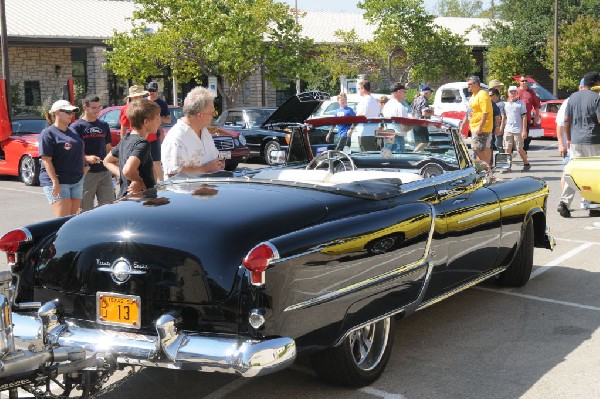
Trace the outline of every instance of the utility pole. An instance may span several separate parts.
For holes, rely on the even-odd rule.
[[[298,18],[298,14],[299,12],[298,7],[297,0],[295,0],[294,12],[295,16],[295,21],[297,28],[299,25]],[[296,94],[299,94],[301,91],[301,83],[299,77],[297,77],[296,82]]]
[[[553,86],[553,92],[554,96],[558,97],[558,81],[559,77],[558,62],[558,38],[559,34],[558,29],[558,0],[554,0],[554,51],[553,56],[554,68],[553,75],[554,73]]]
[[[10,77],[9,67],[8,50],[8,40],[7,36],[6,15],[5,0],[0,0],[0,44],[2,51],[2,66],[3,76],[5,80],[6,86],[6,93],[7,107],[9,115],[12,113],[12,105]]]

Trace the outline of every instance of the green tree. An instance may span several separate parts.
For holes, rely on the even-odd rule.
[[[526,58],[527,54],[525,49],[521,47],[516,47],[509,44],[505,46],[501,46],[497,45],[492,47],[487,51],[486,60],[488,67],[488,80],[497,79],[504,83],[505,88],[515,84],[512,76],[523,73],[523,67],[520,60]]]
[[[554,1],[546,0],[529,0],[525,3],[521,0],[504,0],[496,7],[496,15],[498,19],[487,28],[482,31],[483,37],[489,42],[489,50],[487,56],[489,68],[496,68],[489,60],[489,52],[502,52],[502,49],[510,47],[518,50],[519,58],[515,61],[521,65],[519,73],[534,74],[542,65],[548,65],[547,41],[553,37],[554,15]],[[600,0],[584,0],[564,1],[560,0],[558,4],[559,21],[569,24],[576,20],[579,15],[588,15],[600,19]],[[566,69],[561,70],[561,74],[569,69],[570,65],[565,65]]]
[[[445,17],[461,17],[466,18],[481,17],[489,12],[483,8],[483,2],[480,0],[438,0],[435,7],[438,15]]]
[[[475,69],[475,65],[463,38],[434,24],[434,17],[426,12],[420,0],[364,0],[358,3],[358,7],[365,10],[364,19],[375,27],[373,39],[365,41],[359,40],[355,31],[339,31],[335,34],[343,44],[330,47],[329,53],[322,56],[334,60],[324,64],[332,65],[332,75],[343,73],[351,76],[359,72],[375,76],[382,74],[390,81],[398,81],[405,82],[438,80],[443,78],[452,79],[463,78]]]
[[[558,66],[560,73],[558,83],[558,87],[572,91],[577,87],[581,78],[586,72],[600,70],[600,59],[598,55],[600,54],[600,20],[592,16],[588,16],[582,15],[571,24],[565,23],[561,24],[559,28],[559,33],[560,41],[558,49]],[[546,52],[545,65],[549,70],[553,70],[554,39],[549,36],[546,46]]]
[[[133,28],[128,32],[116,32],[106,44],[113,49],[107,52],[107,67],[117,75],[141,81],[149,76],[155,75],[167,68],[171,69],[174,76],[183,82],[206,75],[222,76],[229,85],[227,89],[219,82],[218,92],[232,102],[240,90],[242,83],[263,66],[266,79],[276,84],[281,76],[305,78],[314,69],[311,58],[302,56],[312,49],[313,42],[300,36],[300,27],[296,24],[289,6],[274,0],[135,0],[139,7],[132,16]]]

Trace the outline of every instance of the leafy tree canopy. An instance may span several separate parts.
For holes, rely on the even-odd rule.
[[[439,16],[448,17],[460,17],[465,18],[484,17],[488,17],[489,11],[484,9],[482,0],[438,0],[435,8]]]
[[[230,84],[228,92],[219,82],[218,91],[231,101],[240,89],[243,82],[264,65],[265,78],[276,83],[281,76],[304,78],[314,70],[311,59],[301,56],[313,47],[312,41],[300,36],[300,29],[288,5],[272,0],[136,0],[137,8],[132,18],[134,28],[129,32],[116,32],[107,42],[112,51],[107,52],[107,67],[117,75],[142,80],[169,67],[178,79],[185,82],[203,75],[221,76]]]
[[[442,78],[453,79],[461,79],[474,71],[475,65],[463,38],[434,24],[434,17],[426,12],[420,0],[363,0],[358,3],[358,7],[365,10],[364,19],[376,28],[372,40],[360,40],[355,31],[339,31],[335,34],[342,41],[342,45],[330,46],[320,56],[331,61],[324,61],[322,65],[331,65],[331,73],[335,75],[343,73],[351,76],[361,72],[372,76],[382,73],[390,81],[412,82],[438,80]]]
[[[497,20],[490,27],[482,31],[483,37],[489,42],[488,63],[489,71],[503,67],[492,65],[489,53],[496,53],[501,54],[503,48],[516,52],[509,55],[521,57],[515,61],[521,66],[519,73],[532,74],[541,64],[548,66],[548,60],[552,60],[552,56],[547,53],[548,42],[553,41],[554,31],[554,1],[546,0],[529,0],[525,3],[521,0],[504,0],[497,6],[496,13]],[[559,1],[558,20],[566,24],[572,24],[579,15],[588,15],[600,19],[600,0],[580,0],[564,1]],[[565,65],[565,72],[569,69],[569,65]]]
[[[559,33],[560,41],[558,49],[558,65],[560,73],[559,78],[558,87],[571,91],[575,90],[584,74],[590,71],[596,71],[600,70],[600,59],[598,56],[600,53],[600,20],[592,16],[585,16],[580,17],[570,24],[566,23],[561,24],[559,28]],[[545,65],[549,70],[553,70],[554,40],[548,40],[546,47],[546,58]]]

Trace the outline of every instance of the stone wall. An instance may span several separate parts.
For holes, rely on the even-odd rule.
[[[95,46],[87,49],[87,70],[88,94],[95,94],[99,96],[102,104],[109,104],[109,87],[108,74],[102,65],[107,62],[104,52],[106,48],[103,46]]]
[[[59,48],[9,47],[9,63],[10,69],[11,85],[19,85],[21,102],[13,105],[16,107],[23,107],[25,103],[24,81],[39,81],[39,84],[42,103],[47,102],[52,103],[62,97],[63,89],[72,73],[71,51],[70,48]]]

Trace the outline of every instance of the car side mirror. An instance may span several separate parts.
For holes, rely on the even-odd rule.
[[[498,153],[494,155],[494,165],[495,169],[507,170],[511,168],[512,162],[512,154]]]
[[[270,151],[269,155],[270,163],[273,165],[281,165],[286,163],[287,154],[286,151],[280,150],[272,150],[274,151]]]

